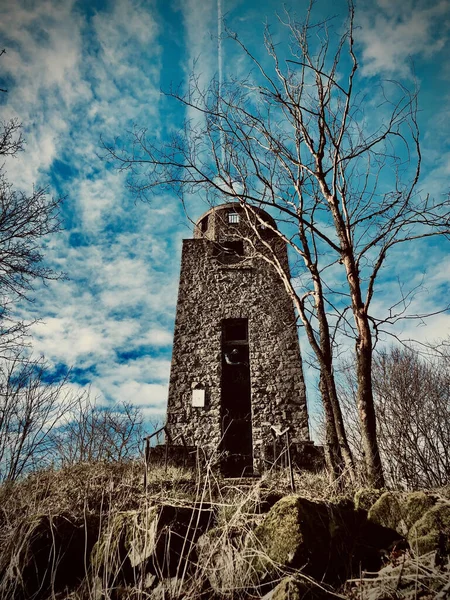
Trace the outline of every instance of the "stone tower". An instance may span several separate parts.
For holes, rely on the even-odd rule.
[[[187,445],[200,445],[207,455],[220,457],[223,473],[234,476],[261,470],[273,447],[272,426],[281,429],[290,428],[290,438],[293,445],[310,441],[304,380],[293,304],[275,270],[262,256],[267,251],[258,237],[271,246],[289,275],[286,244],[274,232],[277,223],[263,209],[251,214],[237,203],[228,203],[209,210],[195,224],[194,239],[183,239],[181,267],[168,402],[167,427],[173,439],[182,433]]]

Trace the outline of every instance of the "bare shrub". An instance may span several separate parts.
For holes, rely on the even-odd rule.
[[[437,353],[433,356],[424,357],[416,350],[404,347],[392,347],[380,351],[374,355],[374,389],[379,443],[388,482],[391,486],[411,489],[447,486],[450,480],[450,356],[446,353]],[[356,456],[362,458],[361,436],[355,406],[355,384],[351,370],[344,368],[340,386],[341,398],[344,404],[349,438]]]
[[[18,299],[31,300],[30,296],[36,281],[46,281],[60,278],[61,274],[44,265],[44,242],[48,236],[61,230],[60,211],[61,199],[48,197],[45,188],[36,188],[29,194],[15,190],[12,184],[8,181],[4,166],[0,164],[0,357],[7,359],[21,353],[29,335],[29,327],[32,323],[17,319],[12,309]],[[0,121],[0,157],[15,156],[24,149],[24,142],[21,123],[15,118],[8,121]]]
[[[139,408],[127,402],[121,402],[111,406],[100,406],[86,393],[79,397],[71,412],[66,418],[66,423],[60,429],[54,440],[59,463],[64,466],[70,465],[78,462],[89,462],[103,460],[112,460],[119,461],[132,458],[139,454],[144,433],[143,416]]]
[[[66,379],[58,380],[49,373],[46,363],[41,359],[36,360],[18,355],[10,360],[0,362],[0,481],[13,481],[32,469],[48,467],[55,458],[54,451],[53,434],[64,414],[74,406],[75,400],[72,393],[65,387]]]
[[[80,462],[107,460],[121,461],[140,455],[140,446],[144,433],[142,412],[136,407],[125,402],[110,406],[99,406],[91,398],[88,392],[76,393],[68,384],[68,375],[62,378],[54,374],[43,359],[34,359],[19,354],[6,361],[0,361],[0,481],[13,481],[33,470],[42,470],[52,465],[65,466]]]

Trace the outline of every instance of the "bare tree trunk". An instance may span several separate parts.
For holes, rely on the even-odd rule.
[[[362,300],[359,272],[352,253],[347,251],[347,244],[345,244],[343,253],[352,302],[352,310],[358,335],[356,343],[357,381],[357,399],[358,411],[361,424],[362,439],[367,477],[370,485],[376,488],[384,487],[384,477],[377,439],[376,422],[372,383],[372,334],[366,308]]]
[[[322,400],[325,416],[325,462],[332,481],[338,480],[342,473],[344,468],[343,460],[339,445],[334,419],[333,411],[329,397],[325,378],[321,373],[319,384],[319,388]]]
[[[333,364],[332,341],[329,324],[325,307],[323,287],[320,275],[316,262],[312,258],[306,233],[304,227],[300,224],[299,232],[303,250],[305,264],[311,274],[315,293],[315,301],[319,331],[319,348],[314,348],[321,365],[321,372],[319,388],[322,395],[326,417],[328,422],[327,426],[330,436],[330,441],[333,445],[330,451],[330,462],[333,460],[332,473],[338,472],[341,476],[345,468],[352,482],[355,478],[355,470],[353,458],[348,442],[341,410],[336,390],[336,386],[333,371]],[[337,450],[333,444],[338,444]]]
[[[353,457],[349,446],[344,424],[342,413],[338,398],[333,374],[330,368],[322,370],[326,387],[326,394],[330,404],[332,412],[333,421],[339,446],[339,453],[342,458],[344,464],[348,475],[351,481],[355,481],[355,469]]]
[[[370,328],[366,318],[366,323],[361,319],[362,331],[356,345],[357,377],[358,382],[357,395],[357,402],[362,434],[366,472],[370,485],[376,488],[380,488],[384,486],[384,479],[382,465],[377,441],[376,420],[374,404],[372,380],[372,342]]]

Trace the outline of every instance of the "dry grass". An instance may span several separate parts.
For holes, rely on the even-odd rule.
[[[216,529],[222,533],[216,538],[217,547],[225,557],[225,573],[219,576],[223,583],[215,591],[218,595],[237,593],[239,586],[238,580],[251,582],[251,575],[244,577],[234,563],[235,551],[261,518],[261,510],[267,510],[276,499],[290,492],[288,474],[280,471],[255,480],[223,480],[207,467],[201,474],[175,467],[155,467],[149,470],[146,488],[144,490],[142,464],[137,462],[117,463],[100,463],[79,464],[58,471],[48,470],[32,474],[22,481],[0,487],[0,598],[9,599],[27,597],[26,580],[34,560],[33,556],[39,536],[55,537],[48,541],[50,562],[46,576],[49,589],[41,597],[52,597],[56,582],[52,569],[56,570],[64,563],[57,543],[62,521],[74,530],[85,529],[85,539],[98,535],[105,541],[101,550],[104,555],[92,564],[88,542],[82,559],[85,565],[84,579],[70,597],[74,599],[113,598],[124,583],[120,576],[123,559],[123,535],[128,536],[128,540],[140,540],[140,544],[151,547],[155,542],[151,528],[146,532],[145,520],[134,515],[147,515],[154,507],[169,504],[179,508],[212,506],[216,517]],[[182,591],[193,598],[204,593],[205,582],[211,575],[212,556],[202,564],[195,565],[193,554],[191,563],[181,562],[175,574],[177,583],[166,578],[159,586],[159,592],[168,598],[178,597]],[[325,476],[307,474],[295,477],[299,493],[312,498],[323,499],[333,493]],[[147,586],[150,575],[135,569],[133,575],[136,579],[130,588],[130,581],[121,593],[120,598],[150,598]],[[232,533],[239,530],[241,541],[236,546],[236,537]],[[125,514],[131,515],[128,524],[120,517]],[[156,571],[166,569],[163,564],[155,566]],[[190,529],[197,527],[195,521],[189,524]]]
[[[143,482],[143,468],[141,462],[80,464],[60,471],[49,470],[31,475],[21,482],[0,487],[0,597],[5,600],[139,600],[224,600],[261,597],[265,589],[259,587],[260,575],[255,573],[256,546],[249,543],[254,528],[264,519],[264,514],[277,499],[292,492],[288,473],[279,470],[257,479],[232,480],[219,478],[207,465],[201,474],[185,469],[156,467],[149,471],[145,490]],[[449,574],[409,555],[401,573],[416,574],[418,596],[403,596],[391,589],[399,575],[398,564],[390,563],[392,569],[381,572],[376,586],[373,577],[362,577],[346,588],[345,596],[367,600],[385,597],[426,598],[426,588],[443,589],[442,578]],[[329,502],[352,499],[355,489],[330,484],[325,474],[300,473],[295,475],[296,493],[308,499]],[[65,564],[59,534],[65,527],[73,536],[81,577],[65,592],[57,573],[64,572]],[[155,518],[161,506],[168,506],[189,516],[180,531],[170,523],[157,531]],[[26,587],[39,561],[35,550],[46,538],[46,570],[39,593]],[[212,529],[199,540],[194,551],[201,510],[210,510],[215,514]],[[289,574],[288,570],[271,565],[273,582]],[[84,546],[80,548],[75,544],[77,532],[81,532]],[[175,561],[173,547],[188,560]],[[151,556],[153,565],[150,573],[147,559]]]
[[[419,557],[408,551],[398,556],[392,557],[388,564],[376,574],[364,574],[359,578],[347,581],[346,587],[348,598],[358,600],[400,599],[411,600],[447,600],[450,596],[450,563],[438,567],[435,563],[435,551]]]

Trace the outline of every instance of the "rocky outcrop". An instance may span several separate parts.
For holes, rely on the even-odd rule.
[[[364,510],[368,511],[386,490],[384,489],[365,488],[361,488],[355,493],[354,498],[354,506],[356,510]]]
[[[442,500],[424,512],[414,523],[411,527],[408,533],[408,541],[411,548],[414,553],[419,556],[432,552],[436,553],[435,562],[440,563],[444,563],[446,558],[450,556],[450,502]]]
[[[38,600],[50,597],[67,588],[76,588],[86,576],[86,558],[97,540],[99,531],[99,519],[94,515],[85,515],[77,517],[71,514],[62,513],[58,515],[37,515],[33,518],[25,519],[13,543],[2,549],[0,567],[1,597],[18,599],[27,598]]]
[[[314,599],[345,597],[378,600],[396,596],[408,598],[418,590],[430,590],[437,597],[445,598],[450,559],[450,500],[433,492],[377,492],[369,490],[358,494],[357,509],[351,500],[330,502],[308,499],[299,495],[279,496],[276,492],[258,496],[260,501],[211,504],[152,502],[145,498],[140,508],[108,510],[103,515],[62,513],[54,516],[40,514],[23,519],[15,537],[8,538],[10,545],[0,552],[0,597],[9,600],[64,598],[71,592],[78,598],[132,598],[136,590],[150,600],[177,600],[183,598],[218,600],[265,596],[265,600]]]
[[[395,532],[367,522],[365,513],[354,510],[350,502],[330,503],[312,501],[298,496],[287,496],[276,503],[259,526],[249,535],[247,547],[254,549],[253,568],[262,582],[273,577],[278,568],[297,569],[319,580],[334,582],[341,581],[360,568],[376,568],[380,566],[380,551],[393,543],[401,541],[401,537]]]
[[[387,491],[380,496],[378,500],[368,509],[368,517],[371,522],[396,531],[401,535],[406,537],[409,531],[415,522],[423,516],[425,512],[433,506],[438,501],[435,495],[421,491],[415,492],[397,492]]]
[[[450,501],[442,495],[430,492],[421,491],[417,492],[385,492],[368,508],[368,523],[385,527],[402,535],[404,539],[403,552],[397,548],[391,548],[387,564],[380,569],[377,575],[363,576],[346,586],[351,597],[374,600],[383,600],[387,598],[399,598],[412,599],[421,598],[445,600],[450,597],[450,586],[448,582],[450,577]]]
[[[206,579],[213,592],[225,597],[230,590],[251,589],[259,584],[259,579],[254,571],[250,558],[245,549],[245,543],[248,532],[248,526],[242,527],[225,525],[210,530],[200,537],[197,544],[197,553],[201,576]]]
[[[110,522],[104,528],[101,536],[92,551],[91,560],[92,569],[103,579],[110,577],[123,583],[132,583],[145,580],[148,573],[160,577],[175,577],[187,562],[196,563],[195,545],[199,537],[214,524],[214,512],[207,504],[199,507],[183,507],[166,504],[166,505],[149,507],[145,510],[121,512],[112,516]]]

